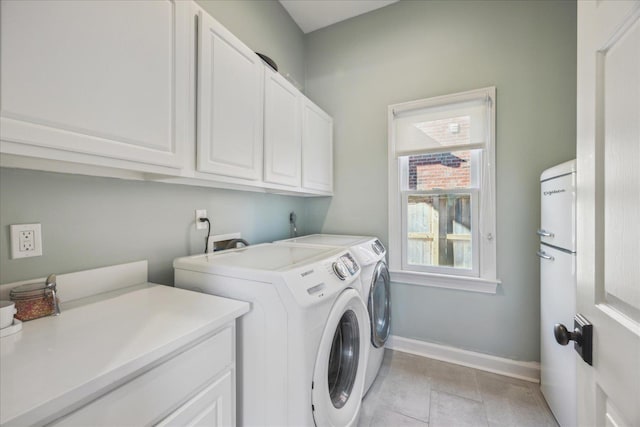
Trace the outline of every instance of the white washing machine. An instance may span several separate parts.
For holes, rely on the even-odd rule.
[[[380,369],[384,354],[384,346],[389,335],[391,318],[390,309],[390,277],[385,259],[386,251],[380,240],[375,237],[367,236],[334,235],[328,234],[315,234],[274,242],[278,244],[314,246],[319,247],[340,247],[347,248],[351,251],[362,268],[361,278],[362,286],[362,295],[368,309],[370,323],[371,335],[369,342],[369,352],[364,393],[366,394],[374,381]]]
[[[251,311],[239,319],[237,345],[237,424],[245,426],[356,426],[364,387],[368,337],[370,333],[367,310],[359,293],[361,269],[348,250],[343,248],[289,247],[284,245],[262,244],[233,250],[175,259],[175,286],[250,302]]]

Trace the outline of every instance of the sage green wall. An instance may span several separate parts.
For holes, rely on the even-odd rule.
[[[150,262],[150,280],[172,284],[172,259],[201,250],[204,234],[193,229],[193,209],[206,208],[213,219],[215,233],[239,231],[253,243],[281,238],[288,234],[288,212],[295,209],[303,233],[320,231],[379,235],[387,243],[387,149],[386,106],[393,103],[492,85],[497,86],[498,206],[498,268],[503,284],[495,296],[398,284],[393,285],[393,334],[521,360],[539,360],[538,266],[534,231],[539,221],[538,176],[543,169],[574,157],[576,17],[575,2],[400,1],[396,4],[303,36],[277,1],[212,1],[198,0],[203,7],[253,49],[270,55],[283,71],[305,85],[307,94],[335,118],[335,197],[309,200],[293,197],[0,168],[0,283],[148,258]],[[10,261],[8,224],[38,222],[43,224],[44,257]]]
[[[306,39],[307,73],[307,94],[334,117],[335,159],[335,196],[331,199],[310,201],[310,221],[322,222],[322,232],[378,235],[387,243],[387,106],[395,103],[495,85],[497,89],[497,224],[498,272],[502,283],[496,296],[394,283],[392,289],[392,334],[523,361],[539,361],[539,264],[535,253],[537,246],[535,231],[539,222],[539,176],[543,169],[575,157],[576,41],[576,3],[560,1],[403,1],[309,34]]]
[[[199,4],[230,31],[237,36],[254,51],[265,54],[275,61],[278,66],[279,72],[285,76],[290,75],[300,86],[304,86],[304,75],[305,71],[304,62],[305,55],[304,40],[304,34],[277,0],[196,0]]]
[[[0,216],[2,224],[0,236],[0,284],[45,276],[51,273],[64,273],[144,259],[149,259],[149,277],[152,282],[173,284],[172,260],[177,257],[200,253],[204,250],[206,230],[194,230],[194,209],[206,209],[213,226],[213,235],[239,231],[248,242],[257,243],[289,237],[289,211],[296,211],[300,231],[307,230],[304,198],[140,181],[133,181],[3,168],[0,171]],[[44,255],[39,257],[9,260],[9,224],[42,223]]]
[[[314,232],[320,227],[307,220],[305,198],[144,182],[50,173],[2,168],[0,172],[0,283],[41,277],[53,272],[63,273],[143,259],[149,259],[149,277],[153,282],[173,284],[172,259],[203,251],[205,232],[195,230],[193,224],[194,209],[207,209],[216,233],[241,232],[243,237],[254,243],[289,237],[289,211],[297,211],[299,232]],[[201,1],[202,6],[231,31],[253,49],[266,53],[299,82],[304,81],[304,43],[303,34],[276,0],[259,1]],[[10,223],[42,223],[44,256],[10,261]]]

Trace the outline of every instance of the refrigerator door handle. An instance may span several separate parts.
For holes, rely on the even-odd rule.
[[[547,255],[544,251],[540,250],[539,249],[536,253],[538,257],[542,258],[543,259],[553,261],[554,259],[554,257],[550,255]]]
[[[538,229],[536,233],[537,233],[538,236],[547,237],[554,237],[554,233],[542,229]]]

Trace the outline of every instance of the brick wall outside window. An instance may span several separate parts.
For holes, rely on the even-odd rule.
[[[425,190],[439,188],[443,189],[462,188],[468,188],[471,182],[470,167],[471,151],[446,152],[409,156],[409,190]],[[469,133],[470,121],[469,117],[455,117],[442,120],[438,120],[422,123],[416,126],[421,130],[444,146],[469,142]],[[450,124],[458,124],[458,133],[450,131]]]

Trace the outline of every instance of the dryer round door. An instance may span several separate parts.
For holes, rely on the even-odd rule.
[[[355,425],[360,409],[364,386],[368,352],[368,342],[369,328],[367,310],[359,293],[353,289],[347,289],[338,297],[331,310],[321,339],[313,376],[312,395],[312,405],[314,421],[317,426],[348,426]]]
[[[371,335],[371,341],[373,346],[377,348],[383,347],[390,333],[390,323],[391,319],[390,306],[390,275],[385,261],[379,261],[374,270],[368,294],[368,310],[370,319]]]

